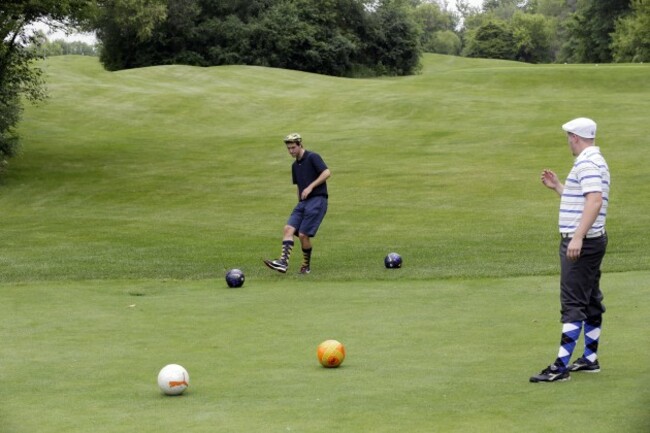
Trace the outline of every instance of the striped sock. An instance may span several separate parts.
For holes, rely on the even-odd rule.
[[[302,266],[305,267],[309,267],[311,258],[312,248],[308,248],[310,249],[302,249],[303,255],[303,259]]]
[[[285,264],[288,264],[291,255],[292,249],[294,245],[294,241],[290,240],[286,240],[288,241],[283,241],[282,246],[282,251],[280,260]]]
[[[584,353],[584,357],[591,362],[595,362],[597,359],[597,353],[601,331],[602,323],[602,319],[593,320],[585,321],[584,328],[585,349]]]
[[[580,335],[582,326],[582,322],[563,323],[561,343],[556,361],[553,364],[562,370],[566,370],[575,347]]]

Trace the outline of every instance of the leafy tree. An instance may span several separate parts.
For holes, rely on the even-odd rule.
[[[516,59],[531,63],[544,63],[552,61],[553,21],[540,14],[535,14],[516,12],[512,18],[511,23],[513,30],[513,36],[517,50]]]
[[[650,2],[646,0],[634,0],[632,3],[632,13],[626,16],[622,17],[616,22],[615,31],[612,37],[612,54],[615,62],[646,62],[650,61]]]
[[[102,43],[103,47],[100,58],[105,68],[109,70],[113,70],[143,66],[138,47],[144,42],[149,41],[156,26],[167,17],[167,8],[164,0],[98,0],[100,5],[93,23],[97,30],[97,37]]]
[[[483,11],[495,17],[506,21],[510,20],[517,11],[522,11],[527,9],[527,2],[519,0],[483,0]]]
[[[376,65],[374,69],[383,75],[407,75],[415,73],[419,68],[420,47],[419,43],[420,37],[420,30],[412,16],[412,11],[403,0],[382,0],[374,13],[370,16],[369,36],[365,45],[365,54],[368,63]]]
[[[42,41],[42,35],[28,33],[28,27],[35,22],[47,19],[59,20],[63,22],[86,19],[88,11],[93,3],[91,0],[3,0],[0,5],[0,164],[4,164],[7,159],[16,153],[19,140],[15,127],[20,119],[22,106],[21,97],[33,102],[46,98],[41,71],[33,66],[37,55],[34,51],[27,50],[27,46],[33,43],[37,44]]]
[[[569,29],[569,36],[566,47],[570,54],[567,56],[569,61],[580,63],[610,63],[613,58],[611,48],[612,38],[610,34],[614,33],[616,20],[630,10],[631,0],[583,0],[570,22]]]
[[[513,30],[507,22],[493,18],[468,34],[468,41],[463,53],[469,57],[489,58],[498,59],[512,60],[516,59],[517,49],[515,42]]]
[[[414,17],[421,30],[420,44],[424,52],[429,52],[449,54],[458,54],[460,50],[455,48],[456,42],[460,43],[460,38],[454,34],[454,37],[448,33],[453,32],[459,23],[459,15],[455,13],[444,10],[436,3],[432,3],[426,2],[415,7]]]
[[[361,5],[344,0],[325,0],[321,1],[301,0],[280,2],[263,13],[253,27],[250,44],[254,59],[263,59],[265,65],[340,76],[349,74],[357,60],[361,49],[361,42],[358,30],[363,28],[364,11]]]
[[[571,54],[567,42],[569,33],[568,28],[571,24],[573,15],[577,9],[578,0],[531,0],[529,4],[529,12],[535,14],[541,15],[545,17],[547,21],[547,25],[550,30],[550,55],[549,62],[565,62]]]
[[[578,0],[531,0],[528,4],[529,12],[543,15],[550,18],[551,17],[563,20],[567,18],[576,11]]]

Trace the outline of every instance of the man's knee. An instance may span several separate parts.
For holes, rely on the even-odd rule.
[[[290,225],[285,225],[284,229],[284,233],[285,237],[292,236],[295,234],[295,228]]]
[[[561,322],[564,323],[582,322],[586,319],[586,315],[583,308],[579,306],[563,304],[561,311]]]

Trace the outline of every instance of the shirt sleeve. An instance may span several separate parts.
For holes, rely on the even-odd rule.
[[[594,162],[588,161],[583,161],[578,168],[577,177],[580,184],[583,195],[594,192],[602,192],[602,177],[600,169]]]
[[[326,164],[320,155],[313,153],[311,155],[311,162],[315,170],[319,175],[328,168]]]

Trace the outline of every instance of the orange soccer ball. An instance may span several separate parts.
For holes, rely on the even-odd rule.
[[[317,351],[317,356],[319,361],[324,367],[331,368],[338,367],[342,363],[345,358],[345,348],[343,344],[335,340],[327,340],[318,345]]]

